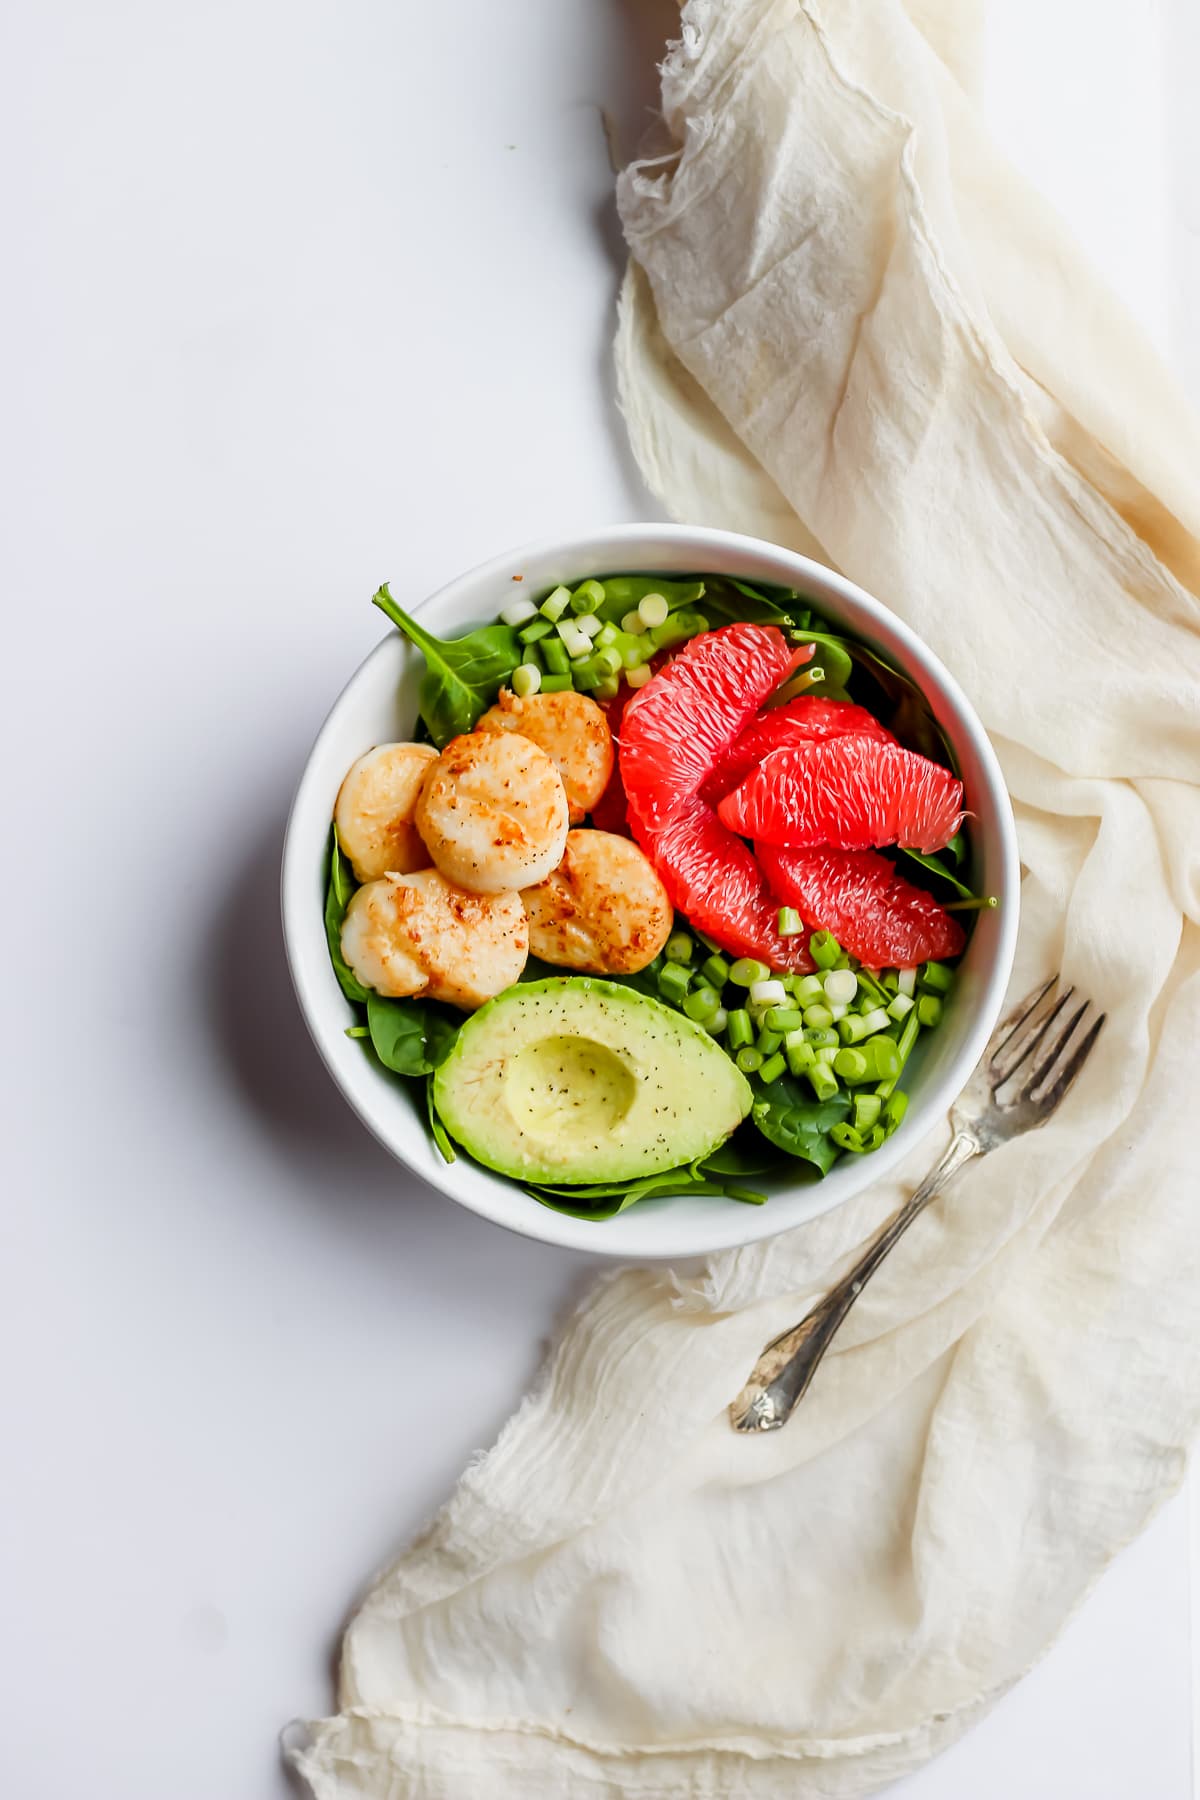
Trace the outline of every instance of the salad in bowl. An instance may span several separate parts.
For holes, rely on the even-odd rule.
[[[464,578],[466,606],[405,607],[386,583],[373,599],[395,628],[337,703],[300,787],[285,850],[284,911],[290,961],[309,1026],[344,1090],[391,1148],[444,1190],[522,1232],[626,1254],[675,1255],[763,1236],[827,1208],[889,1166],[964,1082],[997,1014],[1011,957],[1016,905],[1011,817],[988,742],[946,674],[879,605],[804,558],[727,534],[660,527],[618,529],[589,542],[516,554]]]

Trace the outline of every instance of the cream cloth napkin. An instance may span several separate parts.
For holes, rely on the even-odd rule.
[[[1153,357],[1045,209],[987,145],[966,94],[972,20],[961,6],[888,0],[691,0],[662,78],[670,154],[624,173],[619,203],[635,265],[623,296],[618,351],[624,410],[643,469],[672,512],[814,547],[908,618],[960,677],[994,736],[1016,801],[1025,875],[1016,993],[1056,965],[1107,1005],[1111,1022],[1081,1082],[1052,1125],[975,1165],[900,1247],[858,1305],[813,1391],[786,1431],[753,1441],[732,1434],[724,1411],[765,1339],[793,1320],[892,1208],[942,1145],[916,1144],[902,1178],[781,1239],[717,1258],[697,1278],[628,1270],[600,1281],[568,1326],[540,1384],[424,1535],[379,1581],[346,1635],[338,1716],[312,1725],[297,1762],[321,1800],[596,1800],[602,1796],[825,1800],[871,1793],[953,1740],[1037,1659],[1111,1558],[1178,1484],[1200,1411],[1200,1189],[1196,1123],[1200,1037],[1200,607],[1200,436]]]

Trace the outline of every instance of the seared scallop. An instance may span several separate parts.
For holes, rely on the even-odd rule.
[[[421,786],[437,753],[431,746],[413,743],[392,743],[376,746],[352,764],[339,790],[334,815],[340,845],[360,882],[371,881],[390,871],[402,873],[428,867],[430,859],[412,819]]]
[[[570,690],[554,693],[537,692],[523,698],[503,688],[496,704],[483,714],[475,728],[480,731],[508,731],[518,733],[543,748],[557,767],[567,795],[570,823],[577,824],[596,805],[606,788],[612,774],[614,759],[612,735],[601,707],[587,695]]]
[[[527,738],[504,730],[465,734],[451,740],[429,770],[416,806],[415,822],[433,863],[450,881],[477,893],[499,893],[532,885],[542,880],[561,860],[568,829],[567,801],[561,777],[547,753]]]
[[[421,995],[472,1011],[517,981],[528,956],[529,928],[519,894],[512,892],[486,896],[461,890],[435,870],[429,869],[374,880],[360,887],[351,898],[342,924],[341,945],[343,958],[363,985],[388,998]]]
[[[628,839],[598,830],[571,830],[561,864],[540,884],[522,890],[521,898],[529,919],[531,953],[551,964],[602,974],[634,973],[646,967],[663,948],[672,930],[673,912],[665,888],[645,854]]]

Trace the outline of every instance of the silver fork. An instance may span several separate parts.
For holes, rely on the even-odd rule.
[[[951,1112],[952,1139],[944,1155],[843,1280],[797,1324],[767,1344],[748,1381],[729,1409],[733,1429],[744,1432],[776,1430],[785,1424],[808,1389],[827,1349],[862,1289],[904,1233],[964,1165],[1014,1137],[1047,1122],[1084,1066],[1106,1019],[1071,987],[1062,990],[1057,974],[1022,1001],[994,1033],[978,1067]]]

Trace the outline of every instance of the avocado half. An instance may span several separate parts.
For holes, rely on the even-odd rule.
[[[486,1004],[461,1026],[453,1048],[434,1076],[434,1103],[448,1131],[479,1163],[518,1180],[564,1184],[620,1181],[669,1170],[704,1156],[724,1141],[749,1111],[752,1095],[745,1077],[704,1029],[655,999],[626,986],[589,977],[564,977],[516,985]]]

